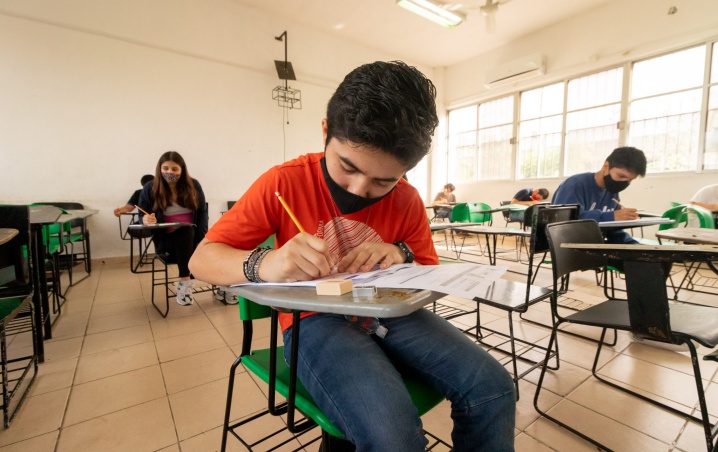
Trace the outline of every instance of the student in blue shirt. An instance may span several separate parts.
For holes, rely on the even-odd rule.
[[[638,218],[637,210],[633,208],[622,208],[616,201],[620,201],[619,193],[627,188],[636,178],[645,176],[647,163],[644,153],[639,149],[632,147],[621,147],[614,150],[607,158],[600,170],[595,173],[590,172],[575,175],[568,178],[559,185],[552,199],[552,204],[578,204],[580,208],[579,219],[593,219],[598,222],[605,221],[614,221],[633,220]],[[615,230],[605,234],[607,243],[628,244],[638,244],[636,240],[623,230]]]

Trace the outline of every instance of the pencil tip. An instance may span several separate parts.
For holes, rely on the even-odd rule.
[[[275,191],[275,195],[279,198],[281,196],[279,192],[277,191]]]

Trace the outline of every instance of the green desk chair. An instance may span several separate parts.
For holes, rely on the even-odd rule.
[[[70,286],[88,277],[91,271],[90,233],[86,226],[86,221],[77,217],[69,222],[69,229],[67,233],[70,246],[70,254],[67,255],[70,260],[70,264],[73,268],[79,262],[83,262],[86,275],[78,280],[73,281],[71,271],[68,275],[71,277]],[[84,209],[83,204],[76,202],[44,202],[36,204],[47,205],[51,205],[63,209],[63,211],[70,210],[80,210]],[[75,244],[82,245],[82,252],[76,252],[75,250]]]
[[[31,250],[29,211],[28,206],[0,206],[0,228],[11,228],[19,231],[18,235],[0,246],[0,344],[2,364],[2,406],[4,427],[9,427],[15,415],[28,394],[37,374],[38,365],[37,346],[39,328],[36,321],[32,299],[33,292],[31,266],[30,260]],[[21,341],[11,341],[8,354],[8,337],[31,333],[33,347],[30,355],[18,356],[12,349]]]
[[[492,209],[488,204],[480,202],[472,202],[468,203],[469,211],[469,221],[473,223],[486,224],[490,226],[492,225],[492,213],[479,213],[482,211],[487,211]]]
[[[686,273],[678,286],[673,285],[674,291],[674,299],[676,299],[681,288],[685,287],[689,290],[697,290],[697,287],[716,287],[716,281],[715,274],[712,270],[700,275],[698,270],[702,267],[702,263],[690,263],[686,268]],[[694,205],[685,205],[685,212],[688,219],[686,223],[689,226],[711,229],[715,229],[715,221],[711,211],[702,207]],[[713,261],[706,264],[709,268],[714,268],[717,266]],[[716,292],[705,292],[713,294]]]
[[[305,434],[317,426],[321,428],[321,436],[310,440],[303,440],[304,447],[321,438],[322,442],[320,450],[324,452],[354,450],[353,445],[346,440],[344,434],[322,413],[297,377],[297,369],[287,365],[283,357],[283,346],[278,346],[277,341],[278,320],[276,311],[269,307],[260,305],[238,296],[239,315],[243,325],[243,337],[241,354],[231,366],[229,380],[221,447],[222,452],[226,450],[227,437],[229,432],[251,451],[255,446],[267,451],[265,442],[287,431],[293,435],[275,447],[279,447]],[[242,363],[247,369],[269,385],[268,408],[230,425],[232,400],[236,368]],[[406,376],[404,381],[420,416],[432,409],[444,400],[443,396],[419,380]],[[286,415],[286,426],[265,436],[258,441],[250,443],[236,431],[240,427],[268,415],[279,416]],[[270,348],[252,351],[253,321],[262,319],[271,317]],[[431,438],[429,449],[440,443],[449,448],[452,447],[428,432],[424,433]],[[274,237],[270,237],[263,245],[274,247]],[[287,400],[276,404],[276,392]],[[294,314],[294,323],[299,325],[299,311]],[[296,411],[303,415],[303,419],[295,420]],[[296,363],[296,349],[290,362]],[[298,344],[298,337],[293,343]]]

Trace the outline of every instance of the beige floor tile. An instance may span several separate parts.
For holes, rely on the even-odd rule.
[[[95,306],[99,305],[110,304],[130,300],[138,300],[143,298],[142,292],[139,286],[130,284],[119,283],[116,285],[111,285],[106,287],[98,286],[98,290],[94,302]]]
[[[153,366],[73,386],[64,421],[63,427],[76,424],[96,417],[123,409],[165,396],[164,384],[159,366]]]
[[[567,362],[561,362],[559,370],[555,371],[547,370],[544,379],[543,388],[561,396],[565,396],[575,389],[583,382],[589,378],[593,378],[589,370],[584,369]],[[541,372],[532,372],[524,378],[535,385],[536,385]]]
[[[20,408],[9,429],[0,429],[0,446],[7,445],[55,431],[60,428],[70,389],[66,388],[32,397],[28,397]]]
[[[631,395],[611,387],[594,379],[590,379],[567,397],[575,403],[589,409],[629,427],[653,437],[665,443],[670,444],[677,438],[685,422],[685,417],[676,415]]]
[[[59,429],[55,431],[26,440],[15,443],[4,447],[0,447],[0,452],[54,452],[59,433]]]
[[[206,312],[206,315],[210,321],[215,327],[223,325],[234,324],[242,322],[240,320],[238,307],[235,305],[227,305],[220,308],[210,310]]]
[[[200,353],[225,347],[227,345],[221,335],[214,329],[210,329],[186,334],[180,338],[174,337],[158,340],[155,343],[160,362],[166,362]]]
[[[651,451],[668,450],[668,444],[659,441],[633,429],[565,399],[548,412],[553,416],[593,439],[614,450],[637,451]]]
[[[87,334],[93,334],[141,325],[149,322],[149,320],[146,312],[138,311],[125,312],[126,313],[91,319],[88,324],[87,330]]]
[[[78,360],[78,358],[66,358],[68,359],[53,360],[39,364],[37,377],[30,391],[31,396],[43,394],[65,388],[69,388],[72,384]]]
[[[197,302],[187,306],[182,306],[176,303],[176,299],[172,298],[169,302],[169,309],[166,317],[163,317],[157,309],[150,303],[145,305],[148,317],[151,322],[155,322],[176,319],[186,317],[195,316],[203,313]],[[161,302],[156,300],[156,302],[160,309],[164,312],[166,308],[164,297]]]
[[[102,353],[81,356],[77,368],[74,384],[80,384],[114,375],[158,364],[158,359],[154,344],[151,342],[144,343],[112,350]]]
[[[137,300],[125,300],[116,303],[94,306],[90,314],[90,318],[92,319],[129,313],[134,312],[145,312],[145,307],[144,302],[141,298]]]
[[[535,439],[526,434],[522,433],[515,438],[515,442],[514,444],[515,450],[523,452],[549,452],[554,450],[549,447],[541,443]]]
[[[77,424],[64,428],[58,443],[57,452],[72,452],[84,450],[109,452],[114,451],[154,451],[175,444],[177,440],[167,398],[163,397],[158,399],[108,414]]]
[[[596,446],[565,429],[544,418],[540,418],[525,430],[525,434],[539,443],[549,446],[553,450],[560,452],[596,452]]]
[[[223,421],[227,394],[228,378],[219,380],[186,390],[169,396],[176,428],[179,437],[181,441],[221,426]],[[267,400],[254,382],[247,373],[245,372],[236,375],[233,395],[232,414],[231,419],[235,420],[239,418],[266,408]]]
[[[533,405],[533,400],[536,388],[534,384],[528,382],[523,379],[519,381],[519,389],[520,397],[517,402],[516,415],[516,428],[522,431],[537,420],[540,416]],[[549,409],[561,400],[561,397],[547,390],[543,390],[540,395],[540,407],[545,410]]]
[[[234,345],[241,344],[243,339],[243,330],[241,324],[228,324],[215,327],[224,340],[228,345]]]
[[[156,452],[180,452],[180,447],[178,444],[174,444],[172,445],[161,449]]]
[[[153,333],[154,339],[157,340],[183,335],[189,333],[205,330],[213,328],[206,316],[202,314],[181,318],[151,322],[151,326]]]
[[[210,382],[224,378],[228,376],[230,367],[236,358],[228,346],[218,349],[199,354],[194,355],[161,364],[162,371],[168,394],[171,394]]]
[[[687,421],[685,427],[685,428],[676,442],[676,446],[682,451],[688,452],[697,451],[702,451],[707,450],[706,442],[702,425],[695,422]]]
[[[115,349],[152,341],[153,340],[152,331],[149,324],[143,324],[134,327],[124,328],[86,336],[82,348],[82,355],[104,352]]]
[[[62,339],[53,339],[44,342],[45,356],[45,361],[47,362],[55,360],[70,358],[74,358],[79,356],[83,341],[83,337],[76,337],[78,338]]]
[[[623,355],[619,355],[600,370],[599,374],[610,378],[615,381],[621,382],[634,388],[638,388],[649,393],[674,401],[687,407],[691,407],[698,401],[693,376],[651,363]]]
[[[58,340],[81,337],[85,335],[88,323],[87,319],[78,321],[67,321],[63,318],[61,316],[52,328],[52,333],[53,339]]]

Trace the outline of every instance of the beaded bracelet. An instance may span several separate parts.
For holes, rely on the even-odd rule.
[[[243,271],[246,279],[251,282],[264,282],[258,275],[259,264],[272,248],[258,247],[248,254],[244,260],[243,265]]]
[[[262,280],[259,276],[259,267],[261,262],[264,258],[272,249],[270,248],[262,248],[260,252],[258,253],[253,266],[253,282],[261,283],[266,281]]]

